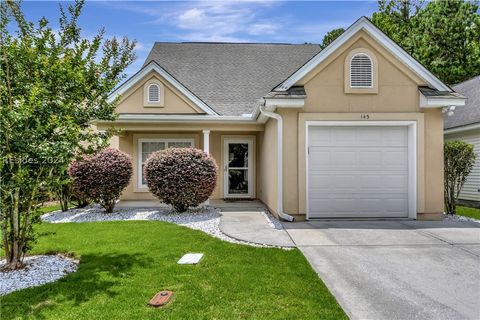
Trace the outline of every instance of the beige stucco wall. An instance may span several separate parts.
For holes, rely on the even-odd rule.
[[[304,217],[306,209],[306,162],[305,133],[306,121],[319,121],[324,120],[345,121],[350,120],[361,121],[368,114],[369,121],[382,120],[392,120],[417,121],[417,212],[422,213],[437,213],[443,211],[443,141],[442,130],[443,122],[441,110],[437,109],[424,110],[419,107],[418,85],[426,85],[423,81],[365,33],[361,31],[349,41],[339,50],[302,79],[299,84],[303,84],[307,93],[304,109],[290,109],[278,108],[277,112],[284,118],[284,210],[288,213]],[[345,59],[349,52],[358,48],[365,48],[375,54],[378,70],[378,94],[363,94],[345,93],[344,80]]]
[[[191,114],[206,113],[196,106],[158,74],[152,71],[152,72],[130,90],[123,94],[116,109],[117,113],[144,113],[153,114],[157,113],[176,114]],[[161,83],[164,87],[164,107],[148,106],[144,106],[144,84],[152,80],[155,80]]]
[[[258,163],[258,197],[263,203],[267,205],[270,210],[275,213],[277,209],[277,135],[276,120],[269,120],[265,125],[265,131],[259,133],[258,141],[259,159],[263,160]]]

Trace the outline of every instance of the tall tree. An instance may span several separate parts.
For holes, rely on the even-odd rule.
[[[434,1],[427,4],[425,8],[419,11],[413,20],[414,27],[413,42],[416,50],[411,54],[447,84],[456,84],[480,74],[480,19],[478,2],[446,1]]]
[[[378,3],[378,11],[373,13],[372,18],[372,22],[396,42],[402,46],[405,50],[411,54],[415,51],[415,47],[411,40],[412,33],[415,33],[416,31],[413,25],[412,18],[416,16],[421,9],[421,3],[417,1],[403,0],[380,0]]]
[[[344,28],[337,28],[328,32],[323,38],[321,46],[322,49],[326,48],[327,46],[342,34],[345,30]]]
[[[480,18],[478,1],[464,1],[456,0],[434,1],[429,2],[404,0],[379,0],[378,5],[378,11],[372,14],[372,22],[410,54],[447,84],[455,84],[480,74]],[[341,34],[338,29],[334,29],[325,36],[323,42],[328,44]]]
[[[0,3],[0,191],[0,226],[2,233],[2,246],[7,260],[6,269],[22,268],[24,256],[35,239],[33,224],[39,220],[39,208],[44,190],[56,183],[66,167],[76,155],[104,146],[110,134],[92,130],[90,124],[93,119],[115,120],[115,102],[108,101],[108,95],[118,84],[124,76],[124,70],[134,59],[133,50],[135,43],[127,39],[104,39],[104,32],[100,31],[92,40],[82,38],[78,22],[84,1],[78,1],[66,8],[62,7],[59,22],[60,28],[55,32],[44,17],[36,23],[27,21],[18,2],[9,0]]]
[[[372,21],[390,37],[427,68],[448,84],[454,84],[480,74],[480,19],[478,2],[453,0],[445,1],[432,1],[423,6],[417,2],[413,2],[406,0],[381,0],[379,4],[379,9],[372,17]]]

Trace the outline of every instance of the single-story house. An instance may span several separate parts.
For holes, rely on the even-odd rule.
[[[460,109],[452,112],[450,110],[444,113],[444,136],[445,140],[461,140],[473,145],[477,157],[474,166],[461,190],[459,197],[459,203],[470,206],[476,207],[480,207],[480,75],[471,79],[452,87],[455,91],[467,97],[466,105]]]
[[[145,161],[151,152],[168,147],[196,147],[210,153],[219,165],[218,185],[210,199],[259,199],[276,215],[287,220],[325,218],[393,218],[438,219],[443,211],[443,106],[464,105],[465,98],[448,87],[377,28],[363,16],[322,51],[318,45],[242,43],[155,43],[142,68],[113,92],[110,99],[121,96],[117,108],[120,117],[114,122],[97,122],[99,130],[114,126],[122,131],[111,145],[132,155],[134,163],[133,179],[121,196],[122,200],[155,200],[146,185],[142,170]]]

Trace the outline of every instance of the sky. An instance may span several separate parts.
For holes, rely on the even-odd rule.
[[[126,71],[128,77],[139,70],[155,41],[184,42],[232,42],[321,43],[323,36],[332,29],[341,27],[346,28],[363,15],[370,16],[378,8],[377,1],[261,1],[250,0],[246,1],[86,1],[80,20],[83,36],[92,37],[104,26],[107,37],[121,37],[126,36],[137,41],[136,51],[137,59]],[[58,26],[59,8],[60,2],[24,1],[22,6],[27,18],[31,21],[36,21],[42,17],[46,17],[54,28]],[[61,2],[64,7],[68,2]]]

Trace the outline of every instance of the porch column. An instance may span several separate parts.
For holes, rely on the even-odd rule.
[[[208,155],[209,153],[209,140],[210,130],[202,130],[203,134],[203,149]],[[204,205],[209,205],[209,199],[207,199],[204,203]]]
[[[209,153],[209,140],[210,130],[203,130],[203,148],[204,152]]]

